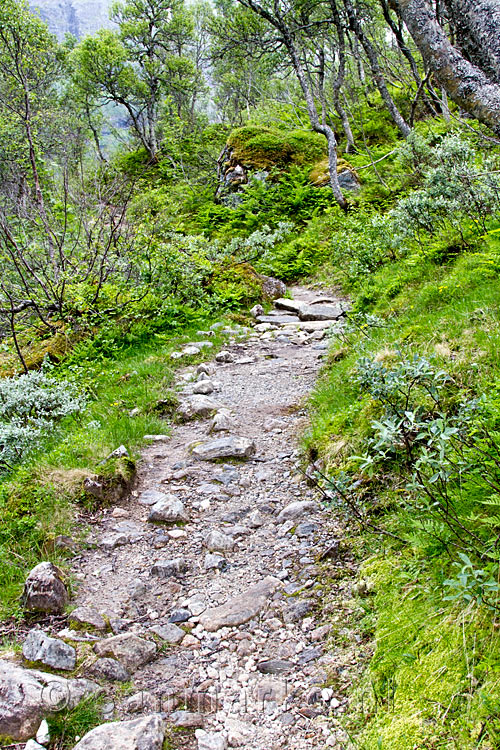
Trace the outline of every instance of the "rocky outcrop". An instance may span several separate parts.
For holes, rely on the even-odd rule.
[[[95,33],[99,28],[113,27],[108,15],[112,0],[30,0],[29,5],[31,10],[41,17],[43,21],[47,23],[51,32],[55,34],[61,42],[68,33],[80,39],[89,34]]]
[[[86,734],[75,746],[73,750],[109,750],[113,748],[124,750],[162,750],[166,729],[165,719],[159,714],[153,714],[130,721],[108,723],[95,728]]]

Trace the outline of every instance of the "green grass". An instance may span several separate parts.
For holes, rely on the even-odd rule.
[[[51,747],[55,750],[69,750],[74,747],[77,737],[81,738],[88,732],[95,727],[103,723],[102,716],[102,707],[105,700],[105,696],[93,696],[83,700],[74,708],[70,710],[63,710],[51,716],[48,720],[49,729],[51,738]]]
[[[89,395],[88,408],[77,418],[64,424],[39,452],[0,480],[0,511],[2,519],[0,530],[0,617],[22,614],[19,598],[26,575],[33,566],[42,560],[50,560],[64,567],[68,564],[67,554],[54,548],[53,541],[58,534],[69,534],[83,538],[85,529],[73,529],[75,513],[89,507],[89,499],[82,491],[83,478],[91,474],[99,474],[112,483],[131,470],[121,462],[111,461],[104,465],[100,464],[117,446],[126,445],[133,461],[138,455],[146,434],[168,434],[171,421],[167,415],[160,416],[156,409],[158,401],[168,399],[172,391],[176,369],[212,357],[225,338],[220,334],[210,337],[215,346],[204,354],[172,361],[170,353],[190,341],[197,340],[196,330],[211,322],[200,320],[193,329],[187,329],[178,335],[159,335],[149,342],[100,361],[88,360],[77,350],[55,372],[64,377],[72,377]],[[128,416],[134,408],[141,410],[137,416]]]
[[[374,593],[358,601],[366,612],[360,627],[365,637],[374,639],[375,652],[362,680],[351,692],[351,707],[344,721],[353,746],[365,750],[410,750],[414,748],[484,750],[500,746],[499,698],[500,692],[500,635],[495,613],[476,603],[453,603],[444,599],[443,580],[452,574],[451,561],[440,546],[426,536],[418,519],[399,503],[405,479],[395,464],[389,473],[358,489],[362,498],[365,492],[369,518],[376,524],[407,539],[406,545],[360,528],[355,542],[361,566],[360,576],[373,582]],[[463,254],[443,264],[417,256],[386,263],[353,286],[354,309],[365,314],[351,331],[332,341],[330,359],[310,400],[311,427],[304,437],[304,448],[311,458],[323,457],[330,477],[354,468],[352,456],[363,454],[372,431],[371,422],[380,416],[380,405],[360,390],[352,377],[359,357],[374,357],[388,363],[400,356],[424,355],[451,374],[456,387],[470,398],[485,393],[496,411],[500,384],[500,298],[498,241],[493,233],[481,250]],[[327,282],[337,270],[325,267],[321,274]],[[465,497],[466,503],[473,504],[474,497]],[[335,512],[345,514],[346,510],[338,507]]]

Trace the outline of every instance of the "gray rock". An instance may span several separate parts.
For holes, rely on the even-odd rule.
[[[197,343],[195,344],[191,344],[186,346],[181,352],[182,355],[187,356],[194,356],[200,353],[201,347],[202,346]]]
[[[54,674],[33,670],[24,669],[7,661],[0,660],[0,736],[16,742],[26,741],[36,734],[43,717],[59,711],[62,707],[73,708],[83,699],[99,691],[99,685],[84,679],[67,679]]]
[[[227,750],[228,746],[227,738],[225,734],[218,732],[207,732],[202,729],[196,729],[195,736],[197,740],[197,750]]]
[[[209,376],[211,372],[211,369],[208,364],[204,363],[202,363],[197,366],[196,371],[197,375],[204,374],[207,376]]]
[[[336,320],[343,316],[345,312],[343,306],[319,305],[307,305],[302,307],[298,314],[301,321],[317,321]]]
[[[134,694],[126,700],[126,706],[127,712],[134,713],[138,713],[153,712],[157,710],[157,704],[158,702],[154,695],[147,691],[141,691]]]
[[[84,736],[75,746],[73,750],[108,750],[112,748],[116,750],[162,750],[164,740],[166,732],[166,722],[161,714],[153,714],[148,716],[128,721],[107,723],[93,729]]]
[[[291,503],[281,510],[277,517],[278,522],[283,522],[287,520],[295,520],[319,510],[317,503],[310,501],[297,501],[292,503]]]
[[[191,611],[185,608],[178,608],[172,612],[169,618],[169,623],[187,622],[191,618],[192,614]]]
[[[100,631],[105,631],[107,627],[106,622],[100,613],[90,608],[81,606],[71,612],[68,618],[70,624],[74,629],[75,625],[87,629],[89,628]]]
[[[59,614],[63,613],[69,598],[67,590],[63,580],[62,572],[52,562],[42,562],[32,569],[26,580],[22,599],[25,609],[32,611],[39,611],[52,614]]]
[[[289,623],[298,622],[309,614],[312,611],[314,604],[313,600],[299,600],[289,605],[286,609],[284,615],[284,622]]]
[[[269,576],[250,588],[245,592],[236,596],[221,606],[208,609],[200,616],[200,623],[208,632],[213,632],[225,626],[237,626],[247,622],[258,614],[264,607],[269,599],[282,583],[276,578]]]
[[[195,712],[184,710],[178,710],[169,715],[169,721],[173,726],[185,728],[198,728],[203,726],[204,722],[202,714]]]
[[[252,317],[256,318],[264,313],[264,309],[261,304],[257,304],[250,309],[250,313]]]
[[[224,552],[233,550],[235,543],[231,537],[218,530],[212,530],[206,535],[204,542],[206,547],[212,552]]]
[[[224,432],[225,431],[229,432],[236,427],[236,422],[233,418],[230,411],[227,409],[221,409],[215,414],[210,423],[208,431],[210,433]]]
[[[120,662],[112,658],[105,657],[97,659],[90,667],[88,671],[90,675],[98,679],[105,679],[110,681],[127,682],[130,678],[130,674]]]
[[[130,455],[127,449],[124,445],[120,445],[119,447],[114,450],[106,457],[105,461],[107,461],[114,458],[120,458],[129,457]]]
[[[148,522],[155,523],[168,523],[172,524],[180,522],[185,522],[190,519],[181,500],[173,495],[164,495],[162,499],[158,500],[151,508],[148,518]]]
[[[361,188],[360,183],[356,175],[353,171],[348,169],[343,169],[345,170],[340,171],[338,175],[339,186],[340,186],[342,190],[349,190],[355,192],[359,192]]]
[[[234,357],[233,356],[229,351],[223,350],[219,352],[218,352],[216,356],[215,357],[216,362],[221,363],[230,363],[234,361]]]
[[[29,633],[23,645],[23,655],[26,660],[33,663],[39,663],[51,668],[70,671],[76,666],[76,652],[74,648],[60,639],[52,638],[47,635],[42,631],[37,629],[32,629]]]
[[[272,300],[282,297],[286,292],[286,285],[280,280],[274,277],[268,276],[260,275],[264,295]]]
[[[221,404],[215,400],[207,396],[196,394],[189,397],[179,405],[177,413],[180,419],[184,421],[187,421],[198,418],[207,418],[211,416],[221,408]]]
[[[155,657],[157,649],[156,645],[152,642],[139,637],[131,633],[124,633],[106,639],[98,643],[94,647],[94,651],[98,656],[114,658],[120,662],[131,672],[132,672],[150,661]]]
[[[264,674],[283,674],[292,671],[294,668],[294,664],[290,661],[278,659],[272,659],[263,661],[257,664],[258,671]]]
[[[210,553],[206,553],[204,561],[204,566],[205,570],[211,570],[215,569],[222,570],[226,567],[227,563],[225,559],[222,555],[218,554]]]
[[[300,322],[299,318],[295,316],[283,314],[275,314],[273,315],[269,314],[267,315],[262,315],[258,317],[258,323],[267,323],[276,325],[276,326]]]
[[[284,298],[277,298],[274,303],[276,308],[288,311],[296,314],[304,307],[305,303],[300,301]]]
[[[150,631],[160,637],[164,641],[175,645],[181,642],[186,634],[184,630],[172,623],[168,623],[164,625],[157,625],[150,628]]]
[[[304,522],[297,525],[295,532],[298,537],[306,537],[310,536],[315,533],[318,529],[317,524],[310,522]]]
[[[193,389],[192,388],[194,394],[198,394],[207,395],[211,394],[215,389],[212,381],[208,379],[202,379],[202,380],[194,384]]]
[[[231,436],[233,437],[225,437],[197,445],[192,450],[192,454],[197,458],[201,460],[216,460],[222,458],[248,458],[255,454],[256,448],[255,443],[250,439],[243,437]]]
[[[186,560],[181,557],[160,560],[153,565],[151,569],[151,575],[161,578],[169,578],[174,576],[178,576],[186,572],[188,567]]]
[[[158,502],[166,497],[165,493],[155,490],[147,490],[139,494],[138,501],[141,505],[150,506],[154,505]]]

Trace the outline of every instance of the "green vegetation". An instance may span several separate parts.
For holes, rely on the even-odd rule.
[[[177,363],[195,364],[203,355],[175,360],[170,356],[214,321],[245,322],[249,306],[268,303],[261,274],[315,282],[338,289],[353,302],[344,327],[333,330],[325,368],[310,401],[310,426],[303,438],[304,453],[331,512],[343,519],[360,566],[352,618],[364,642],[374,644],[374,652],[342,718],[352,747],[388,750],[451,748],[489,750],[499,747],[500,453],[500,161],[496,71],[486,103],[469,76],[469,90],[455,103],[457,72],[451,62],[443,83],[438,60],[429,60],[424,27],[410,17],[423,3],[316,0],[310,3],[233,0],[185,5],[181,0],[126,0],[113,6],[114,27],[83,39],[58,42],[23,0],[2,0],[0,11],[0,453],[0,617],[23,617],[19,598],[28,569],[44,558],[70,568],[64,533],[85,544],[84,516],[128,491],[145,434],[167,434],[178,404],[173,385]],[[457,0],[446,0],[447,11],[434,19],[449,42],[456,39],[487,79],[498,60],[483,60],[474,37],[481,21],[472,2],[456,26]],[[99,703],[89,702],[51,722],[57,748],[65,748],[99,720]],[[352,169],[361,189],[344,193],[327,164],[336,153],[339,173]],[[89,477],[103,488],[98,498],[85,487]],[[234,185],[227,175],[238,167],[244,170]],[[130,457],[109,456],[123,444]],[[225,338],[214,332],[212,353]]]
[[[58,750],[68,750],[73,747],[78,738],[82,737],[88,732],[95,727],[102,724],[102,706],[105,700],[104,696],[92,696],[81,701],[75,708],[68,710],[64,710],[54,714],[48,721],[49,729],[54,748]]]

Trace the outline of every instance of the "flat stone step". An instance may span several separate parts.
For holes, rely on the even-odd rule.
[[[300,323],[299,318],[293,315],[267,314],[269,315],[264,315],[258,316],[257,321],[259,323],[269,323],[277,325],[283,325],[289,323]]]
[[[298,313],[302,307],[304,307],[305,303],[300,301],[291,299],[284,298],[280,298],[275,300],[274,304],[277,309],[289,311],[294,313]]]
[[[301,308],[298,314],[301,321],[309,321],[336,320],[343,316],[345,311],[342,305],[308,305]]]

